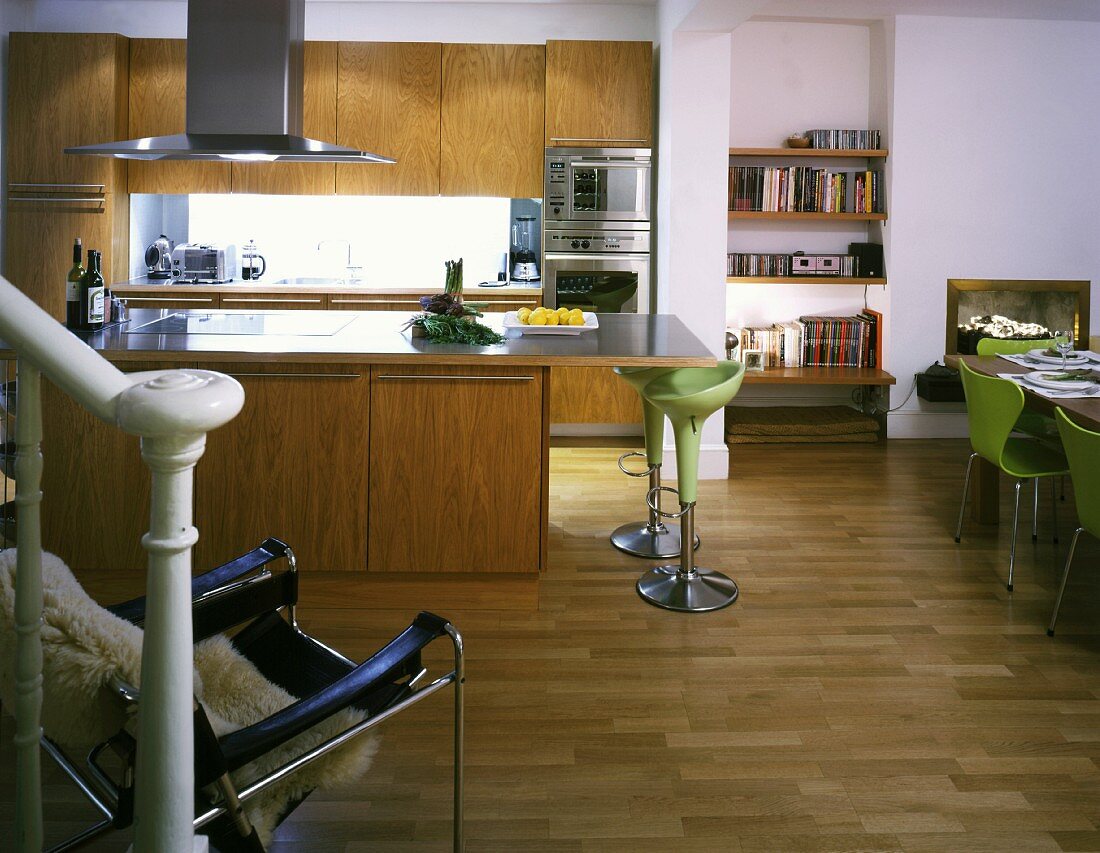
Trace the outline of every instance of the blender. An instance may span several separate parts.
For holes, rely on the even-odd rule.
[[[537,216],[525,215],[516,216],[512,229],[512,258],[511,279],[517,281],[535,281],[540,279],[537,254],[534,249],[534,236],[537,220]]]

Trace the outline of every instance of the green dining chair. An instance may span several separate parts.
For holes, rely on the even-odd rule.
[[[1089,532],[1095,537],[1100,537],[1100,434],[1080,427],[1067,417],[1060,406],[1056,411],[1056,422],[1061,435],[1073,481],[1079,523],[1071,540],[1059,589],[1047,633],[1053,636],[1060,606],[1063,598],[1079,535],[1083,532]]]
[[[981,457],[1015,479],[1015,496],[1007,589],[1012,592],[1021,488],[1025,480],[1033,480],[1037,499],[1038,479],[1066,474],[1069,469],[1065,456],[1059,451],[1040,442],[1010,435],[1025,405],[1023,390],[1014,382],[977,373],[960,360],[959,366],[966,400],[970,440],[973,451],[968,460],[955,540],[961,542],[961,533],[972,468],[975,458]],[[1056,500],[1054,502],[1054,542],[1057,542]],[[1051,479],[1053,501],[1054,497],[1054,483]]]

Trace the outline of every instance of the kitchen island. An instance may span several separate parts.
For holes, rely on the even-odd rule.
[[[127,325],[84,335],[87,343],[125,371],[201,367],[233,375],[246,389],[245,409],[230,424],[210,434],[195,476],[196,567],[210,566],[230,558],[268,536],[283,538],[295,549],[303,570],[363,572],[536,572],[546,567],[548,532],[549,369],[559,366],[709,366],[717,360],[676,316],[601,314],[598,329],[573,336],[515,336],[495,348],[436,344],[400,331],[408,312],[134,311]],[[51,388],[45,396],[44,544],[76,568],[141,568],[145,559],[139,540],[147,525],[148,483],[135,440],[100,424]],[[500,329],[502,314],[483,321]]]

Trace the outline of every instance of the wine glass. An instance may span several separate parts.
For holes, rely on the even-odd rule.
[[[1061,371],[1066,371],[1066,364],[1068,355],[1073,352],[1074,337],[1072,330],[1063,330],[1061,331],[1055,331],[1054,336],[1055,348],[1062,357],[1062,362]]]

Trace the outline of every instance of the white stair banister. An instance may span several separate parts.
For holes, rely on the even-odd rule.
[[[182,853],[205,848],[193,835],[194,782],[192,712],[191,548],[199,536],[192,523],[193,469],[203,452],[207,432],[230,421],[243,407],[244,391],[234,379],[211,371],[177,370],[124,374],[64,328],[0,276],[0,340],[19,357],[19,414],[17,418],[17,585],[21,598],[17,605],[19,702],[17,708],[17,849],[26,853],[41,851],[42,831],[38,744],[41,704],[41,547],[39,517],[41,460],[38,376],[42,374],[97,417],[141,438],[142,456],[152,473],[150,529],[141,542],[148,552],[147,597],[139,718],[134,850],[138,853]]]

